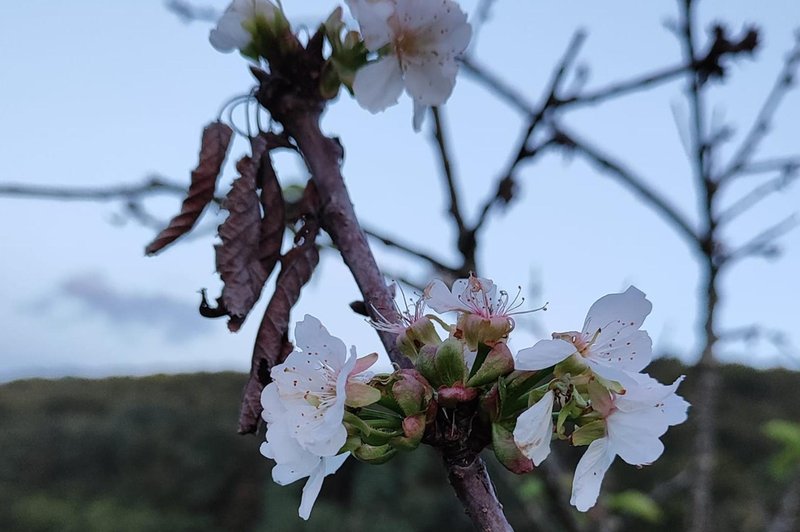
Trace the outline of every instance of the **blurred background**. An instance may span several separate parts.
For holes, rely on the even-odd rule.
[[[519,478],[499,472],[494,477],[513,524],[520,529],[678,530],[693,522],[686,509],[693,459],[711,449],[716,466],[712,492],[717,530],[791,530],[800,504],[798,401],[797,297],[800,292],[800,231],[793,230],[798,202],[800,92],[781,80],[795,72],[800,6],[793,0],[764,3],[705,0],[695,5],[696,57],[704,57],[715,37],[709,28],[722,22],[732,42],[757,27],[758,47],[720,59],[725,74],[703,84],[702,132],[708,142],[705,181],[696,164],[696,138],[679,27],[681,3],[512,2],[499,0],[461,2],[477,31],[452,97],[439,113],[465,224],[478,224],[482,207],[490,203],[472,262],[456,246],[460,231],[451,216],[433,116],[414,134],[409,99],[383,113],[371,116],[343,91],[324,116],[323,128],[345,145],[344,173],[358,215],[375,235],[374,252],[389,278],[405,282],[408,289],[475,269],[512,293],[521,290],[529,309],[549,302],[547,311],[520,317],[511,347],[514,352],[555,331],[578,329],[592,301],[635,283],[655,306],[646,324],[659,359],[652,372],[664,382],[686,372],[685,395],[707,417],[669,432],[664,457],[643,471],[618,463],[604,485],[602,504],[589,516],[568,515],[559,500],[578,454],[557,457],[564,467]],[[446,482],[436,455],[424,449],[377,468],[351,463],[327,483],[308,524],[295,518],[300,486],[280,489],[269,482],[269,464],[258,455],[258,438],[235,435],[238,404],[261,312],[271,287],[238,334],[197,314],[200,288],[219,294],[212,243],[223,214],[210,208],[193,234],[156,258],[144,256],[143,247],[178,208],[180,195],[126,193],[154,177],[185,186],[196,161],[201,130],[233,96],[247,93],[254,83],[242,56],[217,52],[208,43],[208,31],[228,2],[32,2],[0,5],[0,112],[4,126],[0,152],[0,276],[5,282],[7,304],[0,307],[0,489],[2,530],[284,530],[377,529],[420,530],[469,527]],[[361,296],[335,250],[325,250],[319,268],[293,313],[297,319],[310,312],[361,353],[382,350],[374,331],[346,306]],[[517,156],[530,113],[544,104],[562,57],[581,28],[587,34],[557,87],[559,97],[604,94],[596,100],[551,109],[526,146],[530,149],[560,138],[521,160]],[[315,28],[336,5],[333,1],[283,2],[295,27]],[[279,154],[278,171],[285,187],[308,179],[301,160]],[[233,145],[218,191],[225,191],[235,175],[233,163],[248,147],[241,137]],[[726,222],[709,233],[708,181],[730,172],[713,196],[712,219]],[[491,200],[509,175],[514,186],[511,201]],[[714,447],[704,447],[696,436],[713,420]],[[657,81],[610,94],[608,89],[658,75]],[[709,274],[720,300],[708,301]],[[713,308],[713,335],[704,327]]]

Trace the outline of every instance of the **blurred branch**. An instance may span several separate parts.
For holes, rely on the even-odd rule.
[[[569,150],[573,150],[584,156],[602,170],[614,177],[638,195],[643,201],[665,217],[693,246],[699,244],[699,237],[684,216],[664,198],[646,184],[645,180],[619,162],[613,160],[608,156],[582,139],[578,139],[574,134],[568,133],[560,126],[554,126],[556,142]]]
[[[772,88],[758,113],[754,122],[726,168],[717,179],[721,182],[729,179],[745,168],[760,143],[769,131],[772,119],[784,97],[795,84],[794,77],[800,61],[800,29],[795,34],[795,43],[792,49],[787,55],[782,68]]]
[[[739,260],[743,258],[755,256],[762,256],[767,258],[774,257],[779,251],[774,241],[796,227],[800,222],[796,212],[766,229],[747,242],[724,257],[725,262]]]
[[[773,193],[782,191],[788,187],[798,176],[798,172],[794,172],[785,174],[765,182],[755,188],[721,212],[717,217],[717,224],[722,225],[731,221],[762,201]]]
[[[797,530],[798,513],[800,515],[800,471],[799,469],[792,479],[789,485],[784,491],[780,501],[779,509],[770,524],[767,530],[769,532],[791,532]]]
[[[164,4],[166,9],[176,15],[183,23],[202,22],[215,22],[219,19],[220,14],[215,8],[208,6],[196,6],[189,2],[181,0],[166,0]]]
[[[367,235],[379,241],[385,245],[391,247],[420,259],[428,263],[436,269],[443,272],[453,275],[459,271],[447,265],[432,256],[409,245],[398,241],[393,238],[380,233],[373,229],[365,228],[364,230]]]
[[[751,162],[742,167],[738,172],[739,175],[767,173],[777,171],[787,174],[797,172],[800,168],[800,157],[788,157],[784,158],[780,158]]]
[[[187,186],[156,176],[152,176],[141,184],[101,187],[77,187],[69,186],[63,187],[44,185],[10,184],[0,184],[0,196],[5,196],[36,199],[47,199],[63,201],[101,201],[130,200],[156,194],[170,194],[183,196],[186,194]],[[219,205],[222,201],[222,197],[215,197],[213,201]]]
[[[439,107],[432,107],[431,109],[434,121],[433,136],[433,141],[437,148],[437,152],[441,167],[442,174],[445,179],[449,198],[449,212],[457,227],[458,232],[461,233],[465,230],[465,225],[461,211],[461,207],[454,172],[451,161],[451,156],[448,144],[442,112]]]

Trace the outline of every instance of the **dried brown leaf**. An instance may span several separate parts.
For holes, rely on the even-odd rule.
[[[269,151],[265,151],[262,157],[258,175],[258,183],[261,187],[260,200],[263,213],[260,229],[259,260],[268,278],[279,260],[285,227],[285,206],[281,186],[273,167]]]
[[[281,260],[281,269],[276,281],[276,286],[260,325],[252,357],[250,376],[243,395],[239,420],[239,433],[250,433],[256,431],[262,410],[260,398],[263,388],[269,381],[269,372],[274,365],[283,361],[292,349],[286,350],[288,330],[291,309],[299,298],[302,287],[309,281],[319,260],[319,255],[315,242],[319,230],[315,216],[316,204],[308,211],[304,218],[304,223],[295,241],[297,245],[287,252]],[[315,193],[307,189],[307,195]]]
[[[198,165],[191,175],[191,183],[187,195],[182,204],[180,213],[172,219],[166,228],[159,233],[156,237],[145,249],[146,255],[152,255],[157,253],[186,233],[194,226],[206,206],[213,200],[217,179],[225,159],[232,135],[232,128],[220,122],[212,122],[203,131]]]
[[[258,171],[266,151],[266,143],[265,139],[255,138],[252,143],[252,156],[246,156],[239,160],[236,167],[240,175],[233,183],[232,187],[225,200],[224,207],[229,211],[229,215],[219,228],[218,233],[222,242],[216,246],[216,266],[224,284],[222,292],[222,304],[230,317],[228,324],[230,331],[237,331],[259,297],[269,272],[265,270],[260,260],[261,230],[261,217],[259,196],[256,190]]]

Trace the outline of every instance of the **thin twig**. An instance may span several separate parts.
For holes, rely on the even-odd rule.
[[[437,152],[441,168],[442,174],[445,179],[447,189],[449,197],[449,206],[448,210],[457,227],[458,232],[461,233],[465,230],[465,225],[462,214],[457,184],[452,163],[452,158],[446,136],[444,121],[440,107],[431,107],[434,122],[433,133],[433,141],[437,148]]]
[[[573,133],[568,133],[560,126],[556,126],[556,132],[557,142],[566,148],[574,150],[585,157],[601,169],[614,177],[629,188],[645,202],[661,214],[693,245],[698,245],[699,237],[684,215],[680,212],[658,193],[647,185],[645,180],[619,162],[613,160],[598,149],[590,145],[587,141],[580,139]]]
[[[400,242],[393,238],[380,233],[373,229],[364,228],[364,230],[367,235],[379,241],[385,245],[394,248],[427,262],[437,270],[451,274],[455,274],[458,270],[447,265],[427,253],[414,248],[408,244]]]
[[[785,174],[767,181],[756,187],[717,215],[717,221],[718,225],[723,225],[731,221],[762,201],[771,194],[786,189],[798,176],[797,172]]]
[[[790,173],[797,172],[800,168],[800,157],[785,157],[751,162],[742,167],[738,172],[739,175],[756,174],[775,172]]]
[[[759,144],[769,130],[771,121],[781,102],[794,84],[794,77],[800,61],[800,32],[798,32],[795,39],[795,45],[786,57],[783,67],[757,115],[755,120],[724,171],[719,176],[718,181],[722,182],[728,180],[748,165],[749,160],[755,152]]]
[[[778,252],[778,248],[774,245],[774,241],[793,229],[800,224],[800,219],[796,212],[769,227],[742,245],[726,255],[724,259],[726,263],[749,257],[757,256],[772,257]]]

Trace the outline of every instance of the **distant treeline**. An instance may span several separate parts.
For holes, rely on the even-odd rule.
[[[36,380],[16,381],[0,387],[0,531],[259,531],[358,530],[416,531],[470,530],[470,526],[447,483],[437,455],[425,448],[380,466],[368,466],[352,460],[336,475],[328,478],[309,522],[296,518],[301,484],[281,489],[269,480],[270,463],[259,455],[260,438],[235,434],[239,398],[246,376],[234,372],[134,378]],[[800,420],[800,374],[784,370],[761,371],[734,365],[724,367],[719,420],[719,463],[716,489],[718,530],[763,531],[784,492],[784,482],[774,469],[774,458],[782,447],[762,433],[763,424],[772,419]],[[657,463],[639,470],[617,461],[606,479],[602,499],[602,519],[612,519],[620,530],[681,531],[687,502],[687,477],[679,475],[692,453],[692,423],[673,428],[664,439],[667,451]],[[535,473],[520,477],[497,471],[494,478],[511,522],[519,530],[563,530],[547,493],[559,482],[566,491],[580,451],[555,457],[565,470],[555,483],[546,483]],[[681,391],[691,402],[694,395],[692,373],[671,359],[655,362],[652,373],[666,383],[682,373],[689,373]],[[598,528],[587,516],[580,516],[589,531]]]

